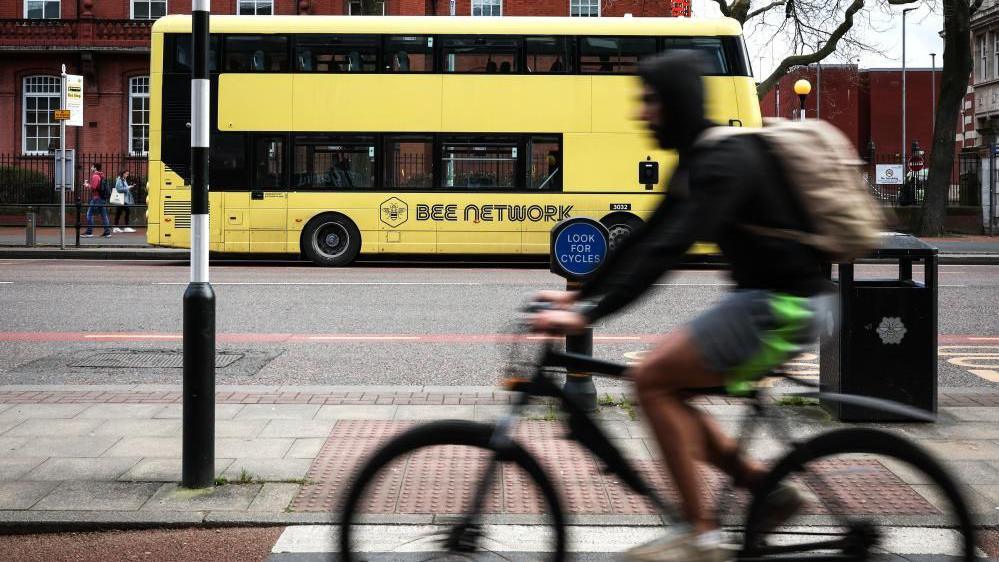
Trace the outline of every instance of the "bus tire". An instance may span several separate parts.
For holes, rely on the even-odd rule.
[[[613,213],[602,218],[600,222],[607,228],[609,233],[608,242],[608,247],[609,251],[613,251],[617,249],[623,241],[642,225],[643,221],[638,217],[629,213]]]
[[[331,267],[345,266],[351,263],[358,255],[361,245],[361,238],[359,229],[349,218],[337,213],[325,213],[311,219],[303,231],[300,243],[304,256],[317,265]]]

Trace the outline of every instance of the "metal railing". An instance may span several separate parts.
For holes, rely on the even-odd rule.
[[[903,164],[902,157],[897,153],[878,153],[867,158],[868,164],[865,171],[871,192],[884,206],[895,207],[920,206],[924,200],[931,155],[923,155],[924,165],[920,170],[912,170],[906,163],[903,183],[896,185],[877,184],[877,164]],[[955,157],[948,189],[947,202],[948,207],[972,207],[981,205],[981,175],[980,156],[976,153],[963,153]]]

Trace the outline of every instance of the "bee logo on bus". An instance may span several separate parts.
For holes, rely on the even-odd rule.
[[[408,220],[408,205],[397,197],[393,197],[381,203],[380,210],[380,215],[382,222],[393,228],[400,226]]]

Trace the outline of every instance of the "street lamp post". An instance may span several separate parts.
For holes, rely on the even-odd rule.
[[[806,100],[812,89],[811,83],[806,79],[799,79],[794,85],[794,91],[798,96],[800,104],[799,120],[804,121],[806,116]]]
[[[906,87],[906,19],[907,13],[915,10],[918,8],[907,8],[902,11],[902,127],[901,152],[904,164],[906,160],[907,136],[907,110]]]
[[[930,53],[931,59],[931,131],[933,131],[935,124],[936,102],[935,100],[936,96],[935,63],[936,53]]]

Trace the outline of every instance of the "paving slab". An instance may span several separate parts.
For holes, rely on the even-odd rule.
[[[658,458],[658,449],[652,449],[656,452],[655,456],[650,450],[643,441],[642,439],[632,438],[610,438],[609,440],[622,454],[626,459],[635,460],[650,460],[654,458]]]
[[[510,413],[511,409],[510,405],[473,405],[473,419],[476,421],[482,421],[487,422],[495,420]],[[530,417],[533,413],[524,412],[524,417]],[[548,411],[546,407],[542,406],[544,412]],[[541,413],[542,417],[545,414]]]
[[[58,458],[52,457],[24,476],[24,480],[43,481],[86,480],[95,481],[115,480],[130,469],[141,460],[140,457],[112,457],[90,458]]]
[[[335,420],[313,420],[275,419],[268,422],[266,426],[257,437],[262,438],[272,438],[289,437],[293,438],[328,437],[335,423]]]
[[[144,458],[117,479],[121,481],[145,481],[176,482],[181,480],[182,474],[182,459],[178,458]],[[221,476],[231,463],[233,459],[215,458],[215,476]]]
[[[1,435],[23,423],[24,419],[14,418],[10,418],[8,419],[0,419],[0,435]]]
[[[215,434],[216,438],[224,437],[239,438],[253,438],[258,436],[270,421],[263,419],[258,420],[216,420],[215,425]]]
[[[166,406],[162,404],[94,404],[78,414],[77,418],[112,419],[151,419],[155,417],[157,413],[163,410]]]
[[[280,459],[284,457],[293,443],[294,439],[288,438],[259,438],[253,439],[217,438],[215,451],[216,455],[228,458],[263,458]]]
[[[317,457],[322,447],[326,440],[325,438],[303,438],[301,439],[296,439],[292,446],[286,454],[284,458],[294,458],[313,459]]]
[[[101,482],[70,481],[61,483],[31,508],[35,510],[83,510],[118,511],[137,510],[152,497],[161,484],[148,482]]]
[[[969,421],[994,422],[999,422],[999,408],[983,407],[942,407],[939,412],[953,416],[956,420]]]
[[[20,480],[29,471],[39,465],[47,459],[44,457],[0,457],[0,481],[9,481]]]
[[[91,404],[17,404],[12,407],[0,413],[0,419],[52,418],[72,418],[76,416],[81,412],[91,406]]]
[[[15,482],[0,482],[0,509],[15,509],[22,510],[30,508],[54,489],[59,484],[56,482],[40,482],[19,481]]]
[[[32,437],[14,452],[18,456],[81,457],[99,457],[119,441],[120,437],[112,436],[68,436],[66,437]],[[113,456],[141,456],[139,455],[109,455]]]
[[[29,438],[25,437],[0,437],[0,457],[11,456],[14,451],[28,442]],[[28,455],[19,455],[23,457]]]
[[[229,420],[234,418],[245,405],[241,404],[216,404],[215,409],[215,420]],[[157,419],[170,419],[174,418],[178,419],[182,418],[182,404],[168,404],[156,413],[153,417]]]
[[[447,419],[455,419],[472,420],[474,417],[474,405],[451,405],[447,406],[433,405],[401,405],[397,407],[394,420],[424,420]]]
[[[206,489],[192,490],[182,488],[173,483],[162,485],[148,501],[142,507],[142,511],[246,511],[260,490],[261,484],[256,484],[215,486]]]
[[[927,448],[939,458],[951,460],[991,460],[999,458],[999,446],[990,441],[972,440],[921,440],[920,444]]]
[[[290,458],[278,459],[246,458],[236,458],[222,475],[231,482],[239,480],[243,474],[250,476],[253,480],[268,481],[299,480],[305,477],[312,463],[312,459],[294,459]]]
[[[7,432],[4,436],[13,437],[25,436],[29,437],[60,436],[78,436],[94,434],[94,430],[104,422],[102,420],[86,419],[56,419],[32,418],[25,420],[17,426]]]
[[[172,437],[128,437],[120,438],[116,444],[105,452],[104,456],[117,457],[180,457],[182,453],[182,440],[180,435]]]
[[[273,483],[269,482],[264,484],[257,495],[250,504],[249,509],[250,512],[260,512],[264,513],[283,512],[287,509],[297,493],[300,485],[291,483]]]
[[[264,419],[309,420],[315,417],[320,408],[320,405],[296,404],[284,404],[280,405],[262,404],[248,404],[243,407],[234,418],[238,420],[247,419]]]
[[[949,461],[941,458],[945,466],[960,484],[986,484],[999,483],[999,468],[986,461]],[[930,484],[930,479],[921,472],[914,469],[909,465],[891,458],[882,457],[878,460],[907,484]]]
[[[101,421],[100,425],[91,432],[95,435],[102,435],[126,437],[159,437],[180,436],[182,432],[182,420],[168,419],[114,419]]]
[[[399,406],[391,405],[325,405],[320,408],[313,419],[320,420],[389,420],[394,418],[396,411]]]

